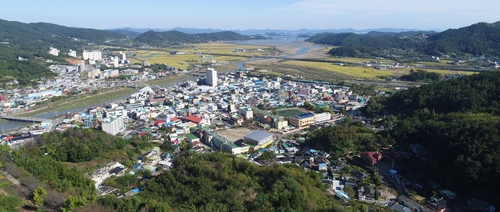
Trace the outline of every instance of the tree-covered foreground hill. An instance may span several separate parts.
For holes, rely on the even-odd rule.
[[[423,148],[422,152],[406,161],[406,168],[421,181],[432,179],[436,180],[445,187],[457,191],[465,197],[474,197],[484,199],[490,202],[500,202],[500,196],[496,195],[500,187],[500,72],[488,72],[437,83],[430,84],[400,92],[391,97],[385,98],[373,98],[363,110],[365,114],[376,117],[384,117],[384,123],[388,123],[386,130],[380,133],[387,138],[394,139],[397,145],[411,151],[409,144],[420,144]]]
[[[121,200],[109,195],[99,200],[100,204],[104,205],[119,211],[138,211],[141,207],[148,210],[161,211],[367,211],[367,205],[355,203],[350,207],[346,207],[332,196],[328,195],[325,187],[321,182],[321,175],[312,171],[306,172],[301,168],[295,165],[258,166],[247,161],[225,153],[208,153],[204,154],[193,154],[185,155],[176,160],[173,169],[151,179],[144,184],[144,190],[135,196]]]

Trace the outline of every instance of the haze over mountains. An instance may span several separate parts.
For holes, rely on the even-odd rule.
[[[347,32],[360,33],[366,33],[371,31],[386,32],[395,32],[393,33],[408,31],[425,31],[421,29],[392,28],[384,28],[362,29],[345,28],[341,29],[302,29],[294,30],[272,29],[256,29],[234,30],[227,30],[207,28],[189,28],[177,27],[169,29],[165,28],[143,28],[123,27],[125,28],[106,29],[109,31],[117,32],[126,35],[130,37],[134,37],[142,33],[149,31],[161,32],[170,31],[177,31],[182,32],[187,34],[210,33],[226,31],[232,31],[244,35],[254,35],[259,34],[263,35],[267,33],[290,34],[290,35],[305,34],[312,34],[329,32],[334,33],[343,33]],[[428,29],[427,31],[432,31],[439,32],[443,30],[438,29]]]

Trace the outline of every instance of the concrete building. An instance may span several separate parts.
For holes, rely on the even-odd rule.
[[[50,48],[48,52],[48,54],[55,56],[58,56],[60,51],[58,49],[51,47]]]
[[[245,144],[254,146],[254,149],[257,149],[264,148],[272,144],[273,140],[273,134],[263,131],[257,130],[244,136],[244,142]]]
[[[102,130],[108,133],[108,134],[115,135],[122,131],[125,127],[123,119],[123,116],[119,116],[115,117],[107,117],[102,119],[101,124]]]
[[[83,53],[83,59],[86,60],[94,60],[98,61],[102,60],[102,55],[100,51],[88,51],[84,50]]]
[[[252,108],[243,107],[238,109],[238,113],[246,120],[253,119],[253,112]]]
[[[122,52],[120,52],[120,59],[121,61],[125,61],[126,59],[126,53]]]
[[[68,56],[75,58],[77,57],[77,52],[73,50],[70,49],[67,54],[68,54]]]
[[[212,68],[207,68],[206,75],[206,84],[210,86],[217,86],[217,71]]]
[[[316,123],[321,123],[326,122],[330,120],[331,120],[331,113],[327,112],[318,114],[315,115]]]
[[[289,118],[289,123],[297,128],[305,127],[308,126],[312,125],[316,123],[316,116],[311,112],[307,112],[309,113],[304,113],[293,116]]]

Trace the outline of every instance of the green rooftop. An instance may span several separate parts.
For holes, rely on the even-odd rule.
[[[198,137],[193,134],[187,134],[187,138],[189,138],[191,140],[198,139]]]

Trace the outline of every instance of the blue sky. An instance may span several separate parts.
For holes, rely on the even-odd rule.
[[[496,0],[365,0],[249,0],[245,1],[235,0],[179,0],[175,1],[167,0],[89,0],[83,1],[63,0],[9,0],[1,3],[0,12],[0,19],[25,22],[48,22],[68,26],[104,29],[125,27],[146,28],[172,28],[176,27],[199,28],[238,29],[298,29],[302,28],[313,29],[333,29],[350,28],[359,29],[388,27],[395,28],[420,29],[440,29],[457,28],[470,25],[479,22],[493,22],[500,21],[500,14],[498,10],[500,6],[500,1]]]

